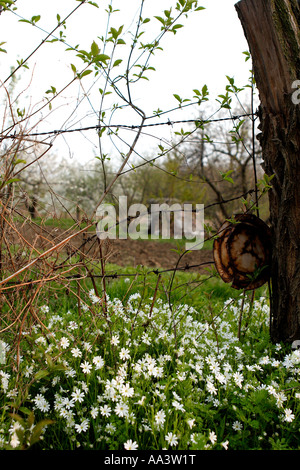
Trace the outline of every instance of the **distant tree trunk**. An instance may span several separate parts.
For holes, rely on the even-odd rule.
[[[284,342],[289,343],[300,339],[300,182],[300,105],[295,98],[295,81],[300,79],[300,11],[297,0],[241,0],[235,6],[246,36],[252,57],[254,74],[260,97],[260,139],[264,163],[264,169],[267,175],[275,175],[271,183],[273,188],[269,191],[270,219],[272,234],[272,278],[271,335],[273,342]]]

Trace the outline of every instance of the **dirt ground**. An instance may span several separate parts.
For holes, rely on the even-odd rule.
[[[139,240],[134,240],[129,238],[125,240],[106,240],[102,241],[102,252],[105,257],[107,262],[116,264],[120,266],[134,266],[140,265],[156,269],[170,269],[175,268],[179,257],[178,253],[173,250],[177,249],[176,245],[167,241]],[[42,228],[30,225],[23,225],[19,230],[25,240],[43,252],[67,238],[72,232],[62,230],[58,228]],[[95,259],[99,259],[99,247],[97,237],[91,232],[78,235],[66,244],[62,248],[67,254],[71,254],[78,249],[87,254]],[[188,266],[191,271],[202,272],[208,268],[211,262],[213,262],[213,256],[211,250],[193,250],[184,255],[180,261],[178,267],[183,268]]]
[[[134,240],[128,239],[126,240],[110,240],[110,254],[107,261],[123,266],[129,265],[134,266],[141,265],[154,268],[170,269],[175,268],[179,258],[179,254],[175,252],[176,245],[168,242],[164,242],[143,240]],[[189,267],[190,270],[202,272],[207,268],[213,259],[212,252],[208,250],[195,250],[184,255],[180,261],[178,267]],[[198,266],[203,263],[208,263],[201,266]]]

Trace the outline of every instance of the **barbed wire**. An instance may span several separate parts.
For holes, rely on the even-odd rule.
[[[180,271],[185,271],[206,266],[214,265],[214,260],[213,260],[191,265],[187,263],[183,266],[177,266],[172,268],[160,269],[150,269],[149,271],[141,273],[136,272],[132,273],[124,273],[115,271],[103,274],[86,274],[84,275],[78,274],[67,276],[61,276],[60,279],[69,281],[74,280],[78,280],[83,279],[88,277],[99,278],[115,279],[124,277],[126,278],[149,275],[154,274],[158,276],[162,274]],[[1,292],[18,287],[23,287],[32,288],[35,284],[53,281],[53,277],[49,277],[49,279],[45,278],[37,279],[30,279],[25,282],[8,282],[6,287],[1,287]],[[56,281],[59,276],[55,276]]]
[[[98,124],[98,125],[82,127],[73,129],[59,129],[39,132],[27,133],[20,133],[20,136],[16,131],[12,134],[8,134],[7,136],[0,136],[0,141],[11,139],[17,139],[21,137],[23,139],[27,137],[36,137],[56,135],[64,134],[68,133],[83,132],[93,130],[114,129],[126,129],[133,130],[138,129],[142,126],[139,125],[113,124],[106,125],[104,124]],[[177,124],[194,123],[198,126],[215,122],[230,121],[240,119],[246,117],[250,117],[257,116],[257,112],[253,113],[248,113],[215,119],[192,119],[170,121],[172,120],[168,119],[168,121],[160,122],[155,123],[143,124],[143,128],[149,127],[164,126],[172,126]]]

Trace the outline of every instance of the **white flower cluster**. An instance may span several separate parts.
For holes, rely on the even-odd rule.
[[[51,376],[40,372],[40,361],[35,362],[32,357],[22,358],[21,365],[24,380],[30,381],[40,373],[40,382],[36,381],[27,399],[27,408],[31,404],[35,412],[63,423],[64,432],[69,442],[83,445],[82,438],[92,432],[99,448],[108,448],[117,442],[126,449],[141,449],[148,441],[160,448],[197,445],[203,437],[205,448],[231,448],[231,433],[243,433],[248,419],[236,403],[240,400],[245,403],[262,390],[269,407],[273,407],[274,419],[279,419],[281,423],[293,425],[297,413],[292,404],[294,399],[300,400],[292,385],[289,390],[288,383],[299,379],[300,351],[294,351],[282,357],[279,345],[271,350],[252,345],[251,335],[242,342],[237,339],[237,324],[238,310],[231,300],[225,303],[223,315],[216,315],[212,323],[188,305],[172,307],[158,299],[153,307],[151,301],[141,307],[139,294],[133,294],[124,306],[119,299],[107,300],[107,315],[94,316],[87,310],[82,318],[69,311],[66,315],[48,314],[47,334],[43,334],[39,327],[34,330],[34,340],[39,352],[44,348],[45,363],[49,364],[49,355],[53,360]],[[229,433],[218,436],[218,427],[212,428],[213,422],[206,417],[225,407],[230,410],[227,427]],[[255,325],[265,324],[269,313],[265,300],[254,301],[251,321]],[[0,370],[2,393],[9,399],[15,392],[13,375]],[[99,298],[91,291],[89,295],[93,306],[100,304]]]

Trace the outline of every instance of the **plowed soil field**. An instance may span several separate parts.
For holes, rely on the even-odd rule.
[[[156,269],[171,269],[176,267],[179,257],[176,244],[168,241],[142,240],[134,240],[129,238],[125,240],[116,239],[114,240],[102,240],[102,253],[108,263],[112,263],[122,266],[130,266],[134,267],[140,265]],[[19,231],[24,239],[31,245],[43,252],[52,247],[67,239],[75,232],[68,230],[63,230],[58,227],[53,228],[33,226],[31,224],[19,227]],[[77,235],[60,247],[60,252],[63,251],[70,255],[78,250],[84,254],[90,256],[94,259],[100,258],[99,246],[98,239],[92,231],[86,233]],[[184,255],[179,262],[178,267],[200,272],[204,272],[213,261],[212,250],[202,249],[200,250],[194,250]]]

